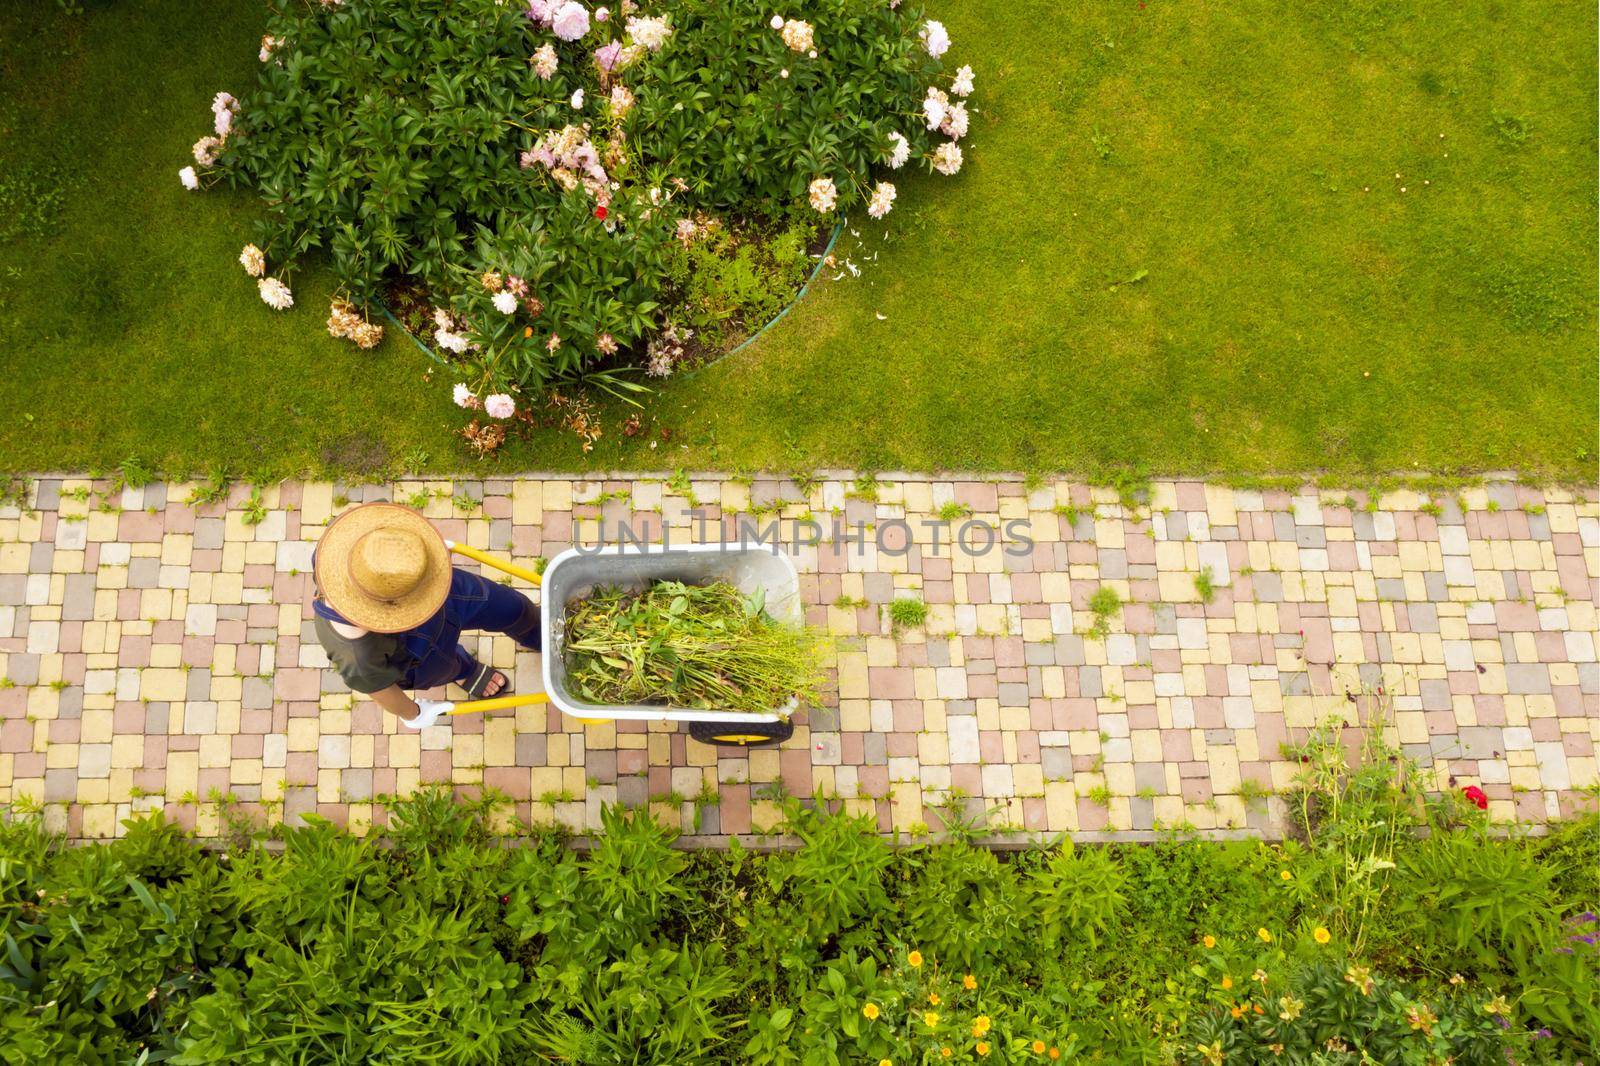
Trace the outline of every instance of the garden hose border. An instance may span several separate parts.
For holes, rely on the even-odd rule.
[[[813,270],[790,301],[770,320],[732,349],[676,376],[689,377],[710,366],[740,353],[783,319],[796,304],[803,299],[822,270],[836,243],[846,226],[846,222],[842,219],[835,227],[826,246],[818,257]],[[385,319],[403,334],[429,359],[439,366],[450,367],[451,363],[440,357],[397,319],[381,299],[373,300]]]

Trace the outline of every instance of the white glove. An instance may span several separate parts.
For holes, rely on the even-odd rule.
[[[448,715],[454,709],[455,703],[447,701],[422,700],[417,702],[418,714],[412,719],[402,719],[401,723],[404,727],[419,731],[437,723],[439,719]]]

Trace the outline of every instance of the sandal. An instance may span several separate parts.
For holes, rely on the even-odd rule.
[[[512,694],[510,680],[502,671],[485,664],[480,664],[476,672],[469,681],[461,683],[471,699],[495,698]],[[497,676],[501,682],[501,688],[490,697],[486,690]]]

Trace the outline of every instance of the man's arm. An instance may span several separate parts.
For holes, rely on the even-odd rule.
[[[421,711],[417,704],[399,685],[395,684],[369,695],[383,709],[404,719],[414,719]]]

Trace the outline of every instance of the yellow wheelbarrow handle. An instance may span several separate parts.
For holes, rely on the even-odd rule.
[[[485,712],[544,703],[549,702],[549,695],[543,691],[534,693],[506,695],[456,703],[445,714],[456,715]]]
[[[445,544],[449,550],[537,586],[542,584],[541,576],[533,570],[517,565],[475,548],[446,539]]]

